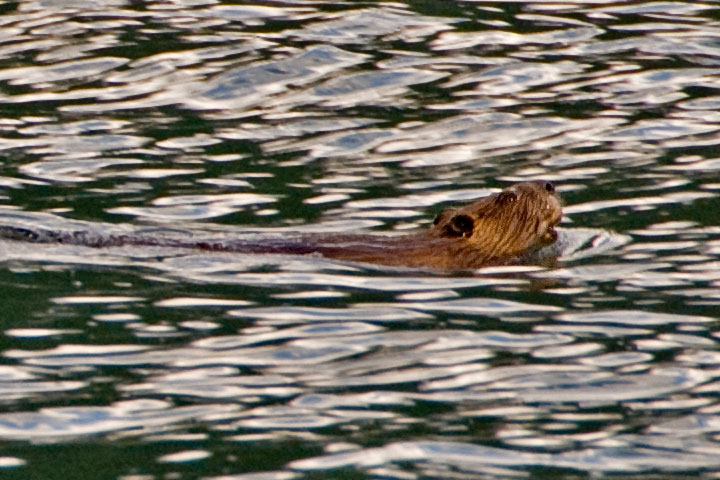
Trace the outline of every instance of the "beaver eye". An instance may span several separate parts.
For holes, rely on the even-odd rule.
[[[504,190],[497,194],[495,202],[499,205],[506,205],[516,201],[518,197],[516,193],[510,190]]]
[[[550,182],[546,182],[545,185],[544,185],[547,192],[553,193],[555,192],[555,188],[554,184]]]

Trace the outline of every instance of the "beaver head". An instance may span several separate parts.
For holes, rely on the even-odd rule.
[[[513,185],[497,193],[480,199],[464,207],[445,210],[437,216],[431,229],[431,235],[438,237],[456,239],[467,246],[481,251],[490,258],[508,259],[551,244],[558,238],[554,227],[562,219],[562,208],[552,183],[543,181],[530,181]]]

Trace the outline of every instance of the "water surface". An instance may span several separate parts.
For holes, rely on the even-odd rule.
[[[541,179],[555,181],[566,205],[562,227],[588,236],[556,266],[496,269],[458,274],[367,266],[306,256],[246,255],[135,247],[101,249],[4,241],[0,245],[1,268],[0,467],[7,478],[209,478],[213,479],[394,478],[716,477],[720,471],[718,393],[720,274],[720,157],[720,50],[717,2],[441,2],[219,1],[164,2],[25,0],[0,5],[0,176],[2,217],[59,228],[87,225],[161,233],[262,231],[403,232],[426,227],[441,209],[491,193],[514,181]]]

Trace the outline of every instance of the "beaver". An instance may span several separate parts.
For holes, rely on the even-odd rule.
[[[483,267],[531,263],[535,258],[533,254],[555,242],[558,236],[555,227],[562,219],[562,208],[553,183],[542,181],[529,181],[515,184],[499,192],[479,199],[463,207],[446,209],[438,215],[429,229],[419,233],[397,236],[368,236],[340,238],[317,249],[323,256],[344,260],[388,265],[452,270],[473,269]]]
[[[130,245],[201,249],[208,251],[259,254],[313,254],[344,261],[371,263],[387,266],[452,270],[530,263],[536,261],[535,253],[557,241],[556,226],[562,218],[562,209],[553,184],[545,181],[529,181],[512,185],[499,192],[479,199],[463,207],[446,209],[437,216],[429,228],[420,232],[401,235],[346,234],[299,234],[258,236],[254,235],[246,238],[215,238],[173,237],[143,233],[102,233],[88,230],[64,231],[45,230],[33,227],[0,226],[0,237],[39,243],[62,243],[101,248]]]

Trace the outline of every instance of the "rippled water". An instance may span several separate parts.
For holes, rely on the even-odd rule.
[[[556,266],[489,269],[471,274],[394,269],[291,255],[239,255],[151,247],[93,248],[0,241],[2,316],[0,379],[0,467],[7,478],[201,478],[259,480],[299,478],[539,478],[613,476],[620,478],[716,478],[720,472],[718,396],[720,275],[720,27],[717,2],[394,2],[267,1],[256,4],[217,1],[27,0],[0,4],[0,223],[21,221],[50,228],[140,229],[152,233],[272,231],[405,231],[425,227],[441,208],[479,197],[513,181],[542,178],[555,182],[565,202],[564,230],[579,241]]]

